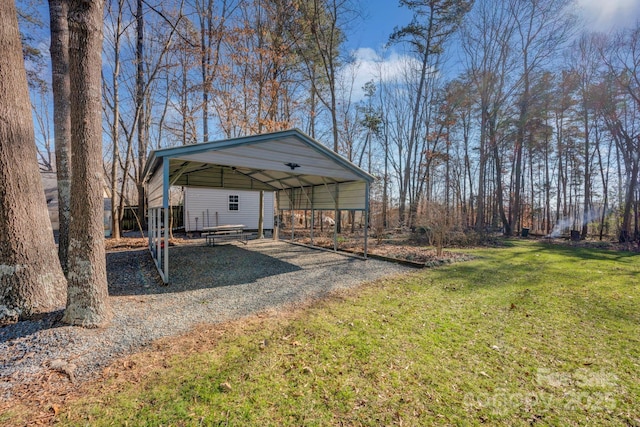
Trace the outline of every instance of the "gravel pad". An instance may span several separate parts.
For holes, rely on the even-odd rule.
[[[388,275],[410,271],[409,267],[372,259],[365,261],[344,255],[268,240],[255,240],[245,245],[233,243],[212,247],[200,245],[177,246],[170,249],[170,285],[163,286],[147,249],[107,253],[107,264],[110,298],[113,310],[113,319],[105,329],[88,329],[66,326],[59,323],[63,310],[46,315],[38,320],[20,322],[0,329],[0,397],[10,399],[15,386],[35,382],[47,371],[63,369],[71,374],[73,380],[89,378],[116,358],[135,351],[159,338],[184,333],[197,324],[224,322],[262,311],[323,296],[334,290],[348,288]]]

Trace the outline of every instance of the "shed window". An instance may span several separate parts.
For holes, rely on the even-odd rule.
[[[229,203],[228,206],[228,210],[231,211],[238,211],[239,209],[239,196],[237,195],[229,195],[228,198]]]

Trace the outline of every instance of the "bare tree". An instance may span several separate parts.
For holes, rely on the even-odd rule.
[[[0,52],[0,123],[0,325],[22,318],[60,308],[64,303],[66,293],[64,276],[58,260],[37,162],[34,132],[29,95],[15,5],[12,0],[0,2]]]
[[[572,71],[575,75],[579,85],[578,90],[579,103],[581,111],[579,113],[583,129],[584,183],[584,194],[583,215],[581,231],[581,239],[587,238],[588,224],[591,220],[591,167],[592,161],[599,147],[593,147],[591,143],[592,129],[592,124],[596,121],[593,112],[592,89],[600,72],[601,62],[597,50],[597,36],[593,35],[583,34],[573,45]]]
[[[219,65],[221,61],[221,53],[223,42],[227,35],[226,22],[232,12],[236,7],[233,1],[222,0],[221,2],[215,2],[212,0],[195,0],[195,8],[198,15],[198,20],[200,32],[200,39],[199,48],[202,84],[202,124],[203,142],[209,141],[209,111],[210,95],[212,90],[212,86],[217,76]],[[218,14],[214,15],[216,11],[215,3],[220,3]]]
[[[523,166],[523,150],[528,137],[526,131],[530,117],[530,111],[533,95],[531,91],[533,73],[539,72],[541,68],[567,39],[573,30],[574,18],[567,12],[572,0],[509,0],[509,10],[515,26],[515,42],[518,47],[520,78],[520,95],[518,101],[518,117],[516,123],[513,202],[510,210],[509,221],[511,231],[517,231],[521,225]]]
[[[454,146],[453,150],[458,153],[453,159],[453,173],[455,177],[453,186],[456,194],[455,198],[459,208],[461,219],[461,224],[465,229],[471,224],[474,216],[474,183],[471,156],[470,136],[471,130],[473,101],[469,95],[473,91],[471,83],[468,79],[458,79],[449,83],[446,89],[446,105],[451,110],[452,132],[458,138],[451,138],[451,142]]]
[[[136,0],[137,5],[135,18],[136,20],[136,66],[135,101],[137,140],[138,145],[137,154],[138,166],[137,170],[136,183],[138,191],[138,219],[143,229],[145,227],[146,207],[146,200],[145,191],[143,183],[143,171],[146,160],[149,141],[148,136],[145,132],[145,107],[144,103],[145,97],[144,42],[144,19],[143,0]]]
[[[49,172],[53,172],[55,159],[54,153],[55,147],[51,144],[54,142],[51,136],[51,129],[50,122],[51,120],[49,108],[49,90],[48,86],[43,84],[34,89],[32,85],[32,92],[35,97],[40,98],[36,101],[32,101],[32,109],[36,126],[35,132],[36,134],[36,144],[38,155],[38,160],[41,171]]]
[[[49,0],[51,41],[50,48],[52,75],[52,88],[53,92],[55,153],[58,194],[59,234],[58,254],[63,271],[67,274],[68,266],[70,208],[71,186],[71,138],[70,105],[69,54],[68,50],[69,42],[69,36],[67,16],[68,12],[68,0]]]
[[[305,37],[301,39],[302,45],[300,52],[308,73],[312,87],[312,97],[317,96],[330,114],[333,143],[333,151],[338,152],[339,143],[338,106],[338,83],[340,63],[339,54],[341,45],[344,41],[344,29],[357,15],[351,0],[310,0],[301,3],[301,8],[303,19],[306,23],[304,31]]]
[[[111,0],[107,17],[112,23],[108,26],[107,41],[104,48],[105,55],[110,55],[110,59],[107,63],[103,80],[105,113],[109,135],[111,140],[110,177],[112,204],[113,237],[117,237],[120,231],[115,223],[123,216],[125,204],[129,204],[137,196],[128,194],[131,186],[135,185],[138,201],[142,206],[137,212],[140,226],[144,226],[145,211],[144,206],[144,188],[139,182],[149,148],[151,132],[150,128],[156,129],[155,137],[161,137],[165,112],[160,112],[157,116],[160,122],[151,124],[155,116],[154,106],[161,105],[158,85],[153,85],[159,76],[169,68],[164,60],[172,44],[174,36],[179,29],[182,16],[182,2],[174,9],[166,11],[153,7],[150,16],[159,18],[152,23],[157,30],[150,36],[144,34],[144,18],[138,19],[145,11],[141,9],[145,2],[135,5],[141,7],[140,12],[136,9],[132,16],[126,14],[127,2],[120,0]],[[132,56],[137,57],[133,65],[126,59]],[[142,41],[140,42],[138,27],[142,29]]]
[[[428,73],[432,73],[439,55],[444,50],[444,44],[457,28],[460,22],[472,5],[472,1],[458,0],[424,0],[420,1],[400,0],[400,4],[409,8],[414,14],[412,21],[404,27],[397,28],[390,37],[390,41],[395,42],[406,41],[413,47],[420,64],[418,85],[411,101],[412,107],[411,124],[403,174],[402,178],[404,182],[400,192],[400,220],[402,225],[406,225],[406,202],[411,172],[415,160],[415,152],[418,144],[421,109]]]
[[[632,218],[631,211],[635,203],[640,173],[640,119],[635,115],[640,105],[640,22],[634,28],[621,31],[614,36],[608,44],[604,39],[600,43],[599,51],[609,71],[609,79],[603,82],[600,99],[601,103],[600,109],[608,129],[615,141],[619,152],[622,155],[627,177],[626,182],[619,183],[626,189],[619,238],[620,242],[628,242],[637,237],[632,232]]]
[[[117,240],[121,238],[120,220],[121,216],[120,202],[123,196],[118,187],[119,180],[126,181],[126,172],[120,177],[121,163],[120,150],[120,82],[121,58],[121,43],[126,27],[123,21],[123,14],[124,0],[118,0],[116,1],[110,1],[108,7],[108,16],[112,19],[111,25],[106,28],[111,28],[110,41],[112,45],[113,54],[110,87],[105,80],[106,88],[104,98],[105,106],[109,108],[112,114],[111,121],[109,126],[112,143],[112,155],[110,172],[111,220],[111,237]],[[103,79],[107,78],[108,72],[103,73]],[[107,92],[111,95],[109,99],[107,96]]]
[[[503,120],[504,109],[510,95],[513,83],[510,78],[514,69],[512,39],[514,27],[507,10],[492,0],[482,0],[477,2],[463,29],[462,45],[466,55],[469,79],[474,88],[474,94],[476,98],[480,115],[479,155],[476,220],[475,225],[478,231],[483,231],[487,223],[487,202],[489,175],[489,164],[492,157],[494,162],[497,204],[501,221],[506,234],[510,234],[510,225],[504,210],[502,182],[503,176],[498,140],[498,128]]]

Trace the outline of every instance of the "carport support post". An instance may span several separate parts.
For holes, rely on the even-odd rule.
[[[338,225],[341,218],[337,218],[340,213],[339,206],[339,185],[336,181],[335,186],[335,196],[334,200],[335,206],[335,212],[334,217],[335,215],[334,226],[334,251],[338,252],[337,251],[338,247],[338,235],[337,237],[338,229]]]
[[[365,218],[364,223],[364,245],[363,254],[365,259],[367,258],[368,242],[368,235],[369,223],[370,219],[369,217],[370,211],[369,213],[370,196],[369,194],[370,190],[370,183],[366,180],[365,189],[365,207],[364,214]]]
[[[275,215],[272,234],[272,239],[275,241],[279,240],[280,218],[281,218],[280,203],[280,191],[276,191],[274,199],[274,215]]]
[[[153,223],[152,208],[148,208],[148,213],[147,211],[148,221],[148,243],[149,249],[152,253],[153,257],[155,258],[155,255],[153,255],[154,243],[154,239],[153,241],[155,231],[153,227]],[[154,260],[155,263],[155,259]]]
[[[291,206],[291,242],[295,241],[294,240],[295,218],[295,211],[293,210],[293,206]]]
[[[162,242],[162,220],[161,216],[162,208],[157,208],[153,211],[155,212],[156,236],[156,246],[158,258],[158,264],[160,269],[163,269],[163,262],[164,256],[163,255],[161,240]],[[162,270],[163,274],[164,276],[164,270]]]
[[[294,203],[295,205],[294,196],[294,190],[292,187],[290,190],[290,195],[289,200],[290,198],[291,219],[291,242],[295,241],[294,240],[295,224],[295,218]]]
[[[314,186],[312,186],[311,189],[311,222],[310,227],[311,225],[310,234],[310,243],[312,247],[314,244],[314,223],[315,219],[314,200]]]
[[[257,238],[259,239],[263,239],[264,237],[264,229],[263,231],[264,225],[264,192],[262,189],[259,193],[259,210],[258,227]]]
[[[163,280],[166,285],[169,281],[169,261],[168,257],[169,249],[169,179],[169,158],[164,156],[163,161],[163,211],[164,213],[161,226],[164,231],[164,236],[160,236],[163,238],[164,245],[161,245],[160,250],[163,250],[163,267],[164,275]]]

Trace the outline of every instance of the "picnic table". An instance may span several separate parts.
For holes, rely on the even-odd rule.
[[[205,227],[202,229],[206,242],[207,246],[215,246],[216,240],[220,241],[223,240],[237,240],[244,244],[247,243],[248,234],[244,232],[245,225],[239,224],[234,225],[223,225],[212,227]]]

